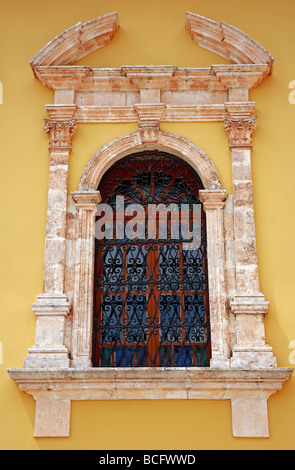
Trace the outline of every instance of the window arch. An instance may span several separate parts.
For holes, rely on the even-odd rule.
[[[93,346],[93,366],[99,367],[209,367],[211,354],[206,232],[206,218],[198,192],[204,188],[196,172],[185,162],[165,152],[145,151],[124,158],[111,167],[104,176],[99,186],[103,205],[97,216],[95,262]]]

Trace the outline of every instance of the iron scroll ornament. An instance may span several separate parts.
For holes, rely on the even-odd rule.
[[[203,186],[197,173],[186,163],[178,158],[163,152],[154,151],[135,154],[119,161],[105,174],[99,186],[103,204],[109,204],[113,211],[112,237],[96,237],[95,248],[94,313],[93,338],[93,367],[209,367],[211,354],[206,229],[206,216],[198,197],[199,191]],[[190,225],[192,224],[193,207],[201,206],[200,228],[201,242],[197,247],[191,246],[187,249],[192,240],[183,238],[180,226],[176,237],[173,228],[172,217],[168,213],[166,239],[160,236],[162,224],[159,217],[154,218],[154,236],[150,240],[148,230],[150,209],[161,204],[167,206],[173,204],[179,208],[183,205],[189,209]],[[128,224],[127,208],[135,204],[143,208],[145,232],[143,237],[130,240],[122,231],[118,221]],[[117,197],[124,198],[123,216],[118,213]],[[97,222],[102,218],[98,215]]]

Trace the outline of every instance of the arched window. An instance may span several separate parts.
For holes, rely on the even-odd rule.
[[[203,186],[199,176],[187,163],[167,153],[156,151],[150,151],[126,157],[115,164],[104,176],[99,187],[103,204],[98,212],[96,226],[96,237],[94,290],[93,365],[99,367],[209,367],[210,355],[210,332],[208,282],[206,247],[206,218],[199,197],[199,191]]]

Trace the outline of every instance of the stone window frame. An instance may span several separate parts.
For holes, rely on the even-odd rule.
[[[265,341],[264,318],[270,306],[260,291],[257,261],[251,163],[252,134],[256,128],[255,103],[249,101],[249,90],[260,83],[272,73],[273,59],[258,43],[241,31],[225,23],[218,23],[191,13],[186,13],[186,27],[195,42],[230,60],[230,65],[216,65],[208,69],[179,69],[175,66],[130,66],[119,69],[91,69],[72,64],[90,52],[107,44],[119,28],[118,14],[113,13],[84,24],[80,23],[53,40],[31,60],[34,75],[55,92],[55,104],[45,106],[50,118],[45,120],[45,131],[50,137],[50,165],[44,271],[44,288],[32,307],[37,319],[35,346],[29,349],[23,369],[11,369],[7,372],[23,391],[32,395],[36,401],[35,437],[70,436],[71,400],[166,399],[231,399],[233,435],[237,437],[269,437],[267,399],[279,390],[292,374],[292,369],[278,367],[271,348]],[[93,368],[91,363],[93,299],[95,209],[100,200],[98,185],[104,173],[119,159],[136,152],[151,149],[163,150],[185,160],[198,172],[205,189],[199,193],[206,213],[212,356],[209,368],[110,369]],[[222,122],[229,138],[233,173],[233,194],[229,195],[222,187],[218,173],[211,159],[195,144],[181,136],[161,131],[161,122],[200,122]],[[78,123],[137,122],[138,132],[122,136],[104,146],[91,158],[82,175],[78,189],[68,199],[68,172],[72,141]],[[113,83],[121,84],[120,92],[109,93]]]

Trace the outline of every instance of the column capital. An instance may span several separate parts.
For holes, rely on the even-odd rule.
[[[257,120],[256,116],[249,115],[245,115],[227,114],[224,120],[224,126],[229,138],[230,148],[252,148],[252,133],[256,130],[257,124]]]
[[[76,204],[77,211],[79,209],[85,210],[94,211],[96,207],[101,201],[101,195],[99,191],[84,191],[80,192],[76,191],[78,192],[72,192],[72,196],[74,201]]]
[[[50,151],[64,151],[71,152],[72,138],[77,129],[77,124],[75,119],[65,120],[44,119],[44,127],[45,133],[49,134],[50,138]]]
[[[222,209],[225,207],[225,203],[227,199],[228,195],[227,191],[223,190],[217,190],[213,189],[215,190],[200,190],[199,193],[199,198],[203,205],[205,211],[211,210]]]

